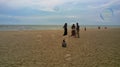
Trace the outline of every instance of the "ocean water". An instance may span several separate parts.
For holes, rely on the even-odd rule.
[[[13,31],[26,30],[53,30],[62,29],[62,25],[0,25],[0,31]]]
[[[63,29],[63,25],[0,25],[0,31],[13,31],[26,30],[59,30]],[[109,28],[120,28],[120,25],[80,25],[80,28],[85,28],[83,27],[92,28],[97,28],[98,26],[105,27],[105,26]],[[72,28],[70,27],[72,26],[68,26],[68,29]]]

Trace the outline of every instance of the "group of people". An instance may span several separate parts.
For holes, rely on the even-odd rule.
[[[80,27],[78,23],[76,23],[76,27],[74,23],[71,28],[72,29],[71,32],[71,36],[75,37],[79,37],[77,38],[81,37],[79,35]],[[65,23],[63,27],[64,28],[64,32],[63,36],[67,35],[68,32],[67,27],[67,23]]]

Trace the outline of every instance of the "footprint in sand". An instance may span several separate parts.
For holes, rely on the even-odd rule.
[[[37,35],[37,40],[38,42],[41,41],[42,35]]]
[[[53,34],[50,36],[54,38],[56,36]]]
[[[43,36],[41,35],[37,35],[38,38],[41,38]]]
[[[72,60],[71,55],[72,54],[66,54],[65,57],[66,62],[67,61],[71,61]]]

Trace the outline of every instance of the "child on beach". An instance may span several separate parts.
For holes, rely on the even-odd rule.
[[[66,47],[67,45],[65,41],[66,40],[63,40],[62,45],[62,47]]]

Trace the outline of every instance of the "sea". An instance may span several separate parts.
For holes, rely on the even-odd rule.
[[[22,31],[27,30],[62,30],[63,29],[63,25],[0,25],[0,31],[17,31],[24,30]],[[120,28],[120,25],[80,25],[80,28],[85,28],[83,27],[90,28],[97,28],[98,26],[102,27],[115,28]],[[72,26],[68,26],[68,29],[72,28],[70,27]]]

